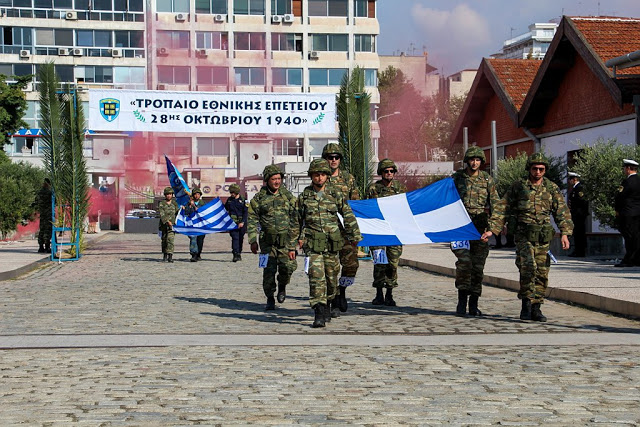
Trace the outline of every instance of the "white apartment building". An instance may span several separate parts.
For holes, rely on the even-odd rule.
[[[543,59],[546,53],[558,27],[558,23],[552,22],[546,23],[536,23],[532,24],[528,27],[529,31],[514,38],[504,41],[502,51],[503,52],[491,55],[496,58],[511,59]]]

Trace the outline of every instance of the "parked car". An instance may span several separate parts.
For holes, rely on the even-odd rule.
[[[133,209],[129,211],[128,211],[126,215],[126,217],[133,218],[155,218],[159,217],[158,213],[154,210],[146,209]]]

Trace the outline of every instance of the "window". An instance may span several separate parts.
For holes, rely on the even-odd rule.
[[[158,82],[162,84],[190,84],[190,66],[158,66]]]
[[[302,86],[302,69],[298,68],[272,68],[272,81],[274,86]]]
[[[309,138],[309,147],[310,149],[309,154],[312,159],[321,158],[323,149],[329,142],[329,140],[325,138]]]
[[[69,29],[55,29],[54,37],[56,46],[73,46],[73,30]]]
[[[230,147],[229,138],[217,137],[197,137],[197,154],[200,156],[226,156],[228,160],[230,154]]]
[[[114,83],[119,84],[145,84],[145,67],[114,67],[113,71],[114,71],[113,77]]]
[[[58,77],[60,82],[75,82],[74,77],[74,66],[70,65],[55,65],[54,70]]]
[[[260,86],[265,86],[265,68],[244,68],[236,67],[235,70],[235,81],[236,85],[241,86],[245,85]]]
[[[271,0],[271,15],[277,15],[292,14],[292,5],[291,0]]]
[[[228,68],[224,67],[196,67],[197,84],[202,85],[228,85]]]
[[[370,0],[354,0],[354,5],[355,9],[354,13],[356,17],[368,17],[368,1]]]
[[[111,31],[85,30],[78,30],[76,33],[76,46],[85,47],[112,47],[111,38]]]
[[[243,15],[265,15],[265,4],[264,0],[234,0],[234,14]]]
[[[340,51],[344,52],[348,51],[348,34],[312,34],[312,50],[317,51]]]
[[[224,32],[196,32],[196,49],[203,49],[228,50],[228,33]]]
[[[258,33],[238,32],[234,34],[235,50],[265,50],[265,33]]]
[[[105,66],[84,66],[84,81],[88,83],[113,83],[113,68]]]
[[[157,0],[156,6],[158,12],[176,12],[189,13],[189,0]]]
[[[272,45],[271,47],[272,51],[293,51],[302,52],[302,34],[286,33],[272,33],[271,36]]]
[[[144,48],[144,35],[143,31],[115,31],[114,34],[115,43],[114,47],[123,48]]]
[[[288,139],[276,139],[274,142],[274,155],[279,155],[302,156],[303,154],[303,143],[302,139],[296,138],[292,138]]]
[[[189,31],[158,31],[157,36],[157,45],[161,47],[165,47],[169,49],[189,49],[190,45],[189,38]]]
[[[368,87],[377,87],[377,70],[375,69],[364,69],[364,76],[365,86]]]
[[[209,14],[227,14],[227,0],[195,0],[195,9],[196,13]]]
[[[348,5],[347,0],[308,0],[308,8],[309,16],[333,16],[346,17]]]
[[[166,156],[177,155],[186,156],[190,156],[191,150],[191,138],[187,137],[159,137],[158,140],[158,144],[159,152],[168,155]]]
[[[35,28],[36,44],[38,46],[46,46],[55,45],[54,38],[54,29],[41,29],[37,28],[36,30]]]
[[[354,48],[355,52],[375,52],[375,35],[355,34],[354,37]]]
[[[309,86],[340,86],[341,82],[343,78],[347,73],[347,69],[333,69],[320,68],[316,69],[309,69]]]

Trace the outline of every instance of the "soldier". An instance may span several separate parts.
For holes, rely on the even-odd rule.
[[[622,261],[614,266],[619,267],[623,267],[640,266],[640,178],[637,174],[638,168],[638,163],[630,159],[623,159],[623,166],[626,177],[615,197],[615,211],[618,224],[618,228],[624,238],[625,248],[625,255]]]
[[[493,178],[486,172],[479,169],[486,161],[484,151],[478,147],[470,147],[465,154],[464,158],[465,168],[458,171],[452,175],[456,187],[463,203],[474,225],[480,234],[488,230],[488,212],[498,205],[500,201]],[[467,307],[467,297],[469,305],[469,315],[478,316],[482,314],[478,307],[478,300],[482,293],[483,270],[489,251],[488,241],[476,240],[468,242],[452,242],[452,250],[457,258],[455,286],[458,290],[458,302],[456,310],[456,315],[465,316]],[[499,234],[495,237],[500,238]]]
[[[282,304],[286,298],[286,287],[289,283],[292,274],[297,268],[295,256],[291,259],[288,254],[295,249],[295,231],[297,227],[295,208],[295,198],[286,188],[282,187],[283,173],[276,165],[269,165],[264,168],[263,177],[265,184],[258,193],[251,200],[248,211],[248,221],[247,234],[252,253],[257,254],[259,241],[260,254],[268,254],[268,262],[263,271],[263,289],[267,299],[266,310],[275,310],[276,273],[278,274],[277,281],[277,301]],[[293,238],[294,243],[290,244]]]
[[[234,183],[230,185],[229,189],[230,195],[225,204],[225,208],[238,227],[238,228],[229,232],[232,240],[232,249],[233,257],[232,261],[235,262],[242,260],[241,256],[244,236],[248,217],[248,210],[246,201],[240,193],[240,186]]]
[[[328,177],[332,172],[327,160],[317,159],[311,162],[308,172],[313,184],[304,189],[297,199],[297,208],[298,228],[301,238],[303,232],[303,250],[309,259],[308,270],[310,291],[309,302],[315,313],[313,328],[324,327],[326,322],[331,320],[332,315],[338,315],[337,306],[332,314],[329,306],[338,293],[339,253],[345,246],[344,234],[349,244],[355,247],[361,238],[356,219],[343,193],[333,186],[326,185]],[[342,215],[344,226],[340,227],[340,221],[338,214]],[[295,252],[289,251],[289,257],[295,260]],[[294,237],[291,245],[296,245]]]
[[[38,237],[38,242],[39,246],[38,253],[42,253],[51,252],[52,224],[52,198],[51,183],[49,178],[45,178],[41,188],[38,193],[37,200],[37,205],[40,221]]]
[[[376,288],[376,296],[373,300],[371,304],[378,305],[396,306],[392,293],[393,288],[398,287],[397,278],[397,270],[400,257],[402,253],[402,245],[393,245],[395,246],[377,247],[370,247],[372,251],[385,248],[388,264],[378,264],[374,265],[373,279],[373,287]],[[368,198],[380,198],[402,193],[406,193],[406,186],[393,178],[397,172],[397,167],[393,161],[385,158],[379,162],[377,172],[382,178],[370,186],[368,190]],[[383,295],[383,288],[386,288],[386,295]]]
[[[570,246],[568,236],[572,234],[573,225],[568,207],[557,185],[543,177],[550,164],[542,153],[535,153],[529,156],[526,166],[528,173],[528,178],[517,181],[510,187],[499,206],[495,208],[489,222],[489,229],[498,232],[502,229],[506,217],[510,214],[514,215],[516,222],[516,264],[520,272],[520,289],[518,296],[522,301],[520,319],[544,322],[548,319],[542,314],[541,309],[548,283],[548,276],[550,264],[549,247],[555,231],[550,222],[550,215],[552,215],[562,234],[561,241],[563,250],[567,250]],[[492,231],[487,231],[482,236],[482,240],[487,239],[492,235]]]
[[[323,149],[322,157],[328,161],[332,172],[328,179],[328,183],[338,188],[348,200],[359,200],[360,197],[355,178],[350,173],[345,170],[339,169],[343,155],[343,151],[339,144],[335,143],[329,143]],[[345,245],[340,252],[340,263],[342,267],[341,274],[339,280],[339,293],[333,302],[343,312],[347,311],[348,305],[346,297],[346,288],[354,283],[356,274],[359,267],[357,247],[350,245],[344,235]],[[344,228],[341,226],[344,233]]]
[[[175,233],[173,229],[173,225],[176,217],[179,211],[179,207],[177,203],[173,198],[174,192],[171,186],[164,189],[165,200],[159,202],[158,211],[160,215],[159,225],[159,229],[161,232],[162,243],[163,261],[173,263],[174,241]]]
[[[205,205],[205,202],[202,198],[202,191],[198,187],[194,187],[192,190],[191,198],[188,204],[184,208],[185,212],[185,216],[191,216]],[[190,262],[196,262],[200,260],[204,242],[205,234],[188,237],[190,242],[189,249],[191,257]]]
[[[573,234],[574,240],[574,250],[570,257],[585,257],[586,253],[586,221],[589,211],[588,202],[584,196],[583,184],[580,181],[580,175],[574,172],[568,172],[568,182],[571,189],[568,198],[568,204],[571,214],[572,220],[574,224]]]

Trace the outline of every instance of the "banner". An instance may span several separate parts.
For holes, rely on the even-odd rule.
[[[119,90],[89,90],[89,128],[95,131],[116,131],[198,133],[248,133],[281,134],[301,133],[316,134],[336,134],[335,124],[336,110],[334,94],[245,93],[219,93]]]

